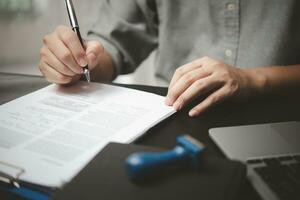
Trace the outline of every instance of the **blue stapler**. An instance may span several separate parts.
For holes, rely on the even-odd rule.
[[[171,165],[182,165],[188,163],[192,164],[192,166],[198,166],[199,162],[201,158],[201,153],[204,149],[204,145],[195,139],[188,135],[177,136],[177,146],[173,149],[169,151],[161,152],[144,152],[134,153],[129,156],[126,161],[126,166],[127,172],[132,181],[138,181],[143,180],[151,176],[165,168]]]

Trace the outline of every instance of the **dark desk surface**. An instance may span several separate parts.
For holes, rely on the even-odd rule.
[[[188,108],[185,109],[177,113],[165,121],[151,129],[141,138],[135,143],[146,145],[168,148],[172,148],[175,144],[175,140],[176,136],[185,133],[189,134],[198,139],[207,145],[208,154],[225,157],[208,137],[208,130],[213,127],[241,125],[285,121],[300,120],[300,94],[296,94],[292,97],[286,97],[250,100],[246,102],[230,102],[221,104],[210,110],[198,118],[192,118],[188,117]],[[16,98],[24,95],[50,84],[40,77],[15,75],[11,74],[0,74],[0,104],[2,104]],[[162,95],[166,94],[168,88],[136,85],[121,85],[123,86],[155,93]],[[244,188],[241,199],[259,199],[256,193],[248,183]],[[0,193],[0,199],[19,199],[8,194]]]

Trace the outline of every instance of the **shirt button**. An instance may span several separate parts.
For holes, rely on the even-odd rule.
[[[236,9],[236,5],[233,3],[228,3],[227,6],[227,10],[230,11],[234,11]]]
[[[227,57],[231,57],[232,55],[232,50],[228,49],[225,50],[225,54]]]

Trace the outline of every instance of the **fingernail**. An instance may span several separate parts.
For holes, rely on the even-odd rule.
[[[166,99],[167,105],[172,106],[174,102],[174,100],[167,96]]]
[[[169,102],[170,105],[173,105],[174,104],[174,100],[172,99],[170,99]]]
[[[189,116],[192,117],[194,117],[196,115],[196,111],[192,110],[189,112]]]
[[[77,74],[83,74],[83,68],[80,66],[76,66],[75,70],[74,68],[75,71],[73,71]]]
[[[84,58],[80,58],[79,61],[79,65],[83,67],[87,65],[88,64],[86,60],[88,60]]]
[[[180,110],[181,109],[181,105],[177,102],[175,102],[173,106],[176,110]]]
[[[167,96],[165,99],[165,104],[169,106],[170,106],[170,100]]]

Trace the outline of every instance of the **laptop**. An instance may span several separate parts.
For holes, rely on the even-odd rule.
[[[216,128],[209,129],[209,136],[227,157],[234,160],[238,160],[244,162],[247,166],[247,174],[249,179],[257,191],[264,200],[296,200],[300,200],[300,121],[293,121],[289,122],[286,122],[263,124],[239,126]]]

